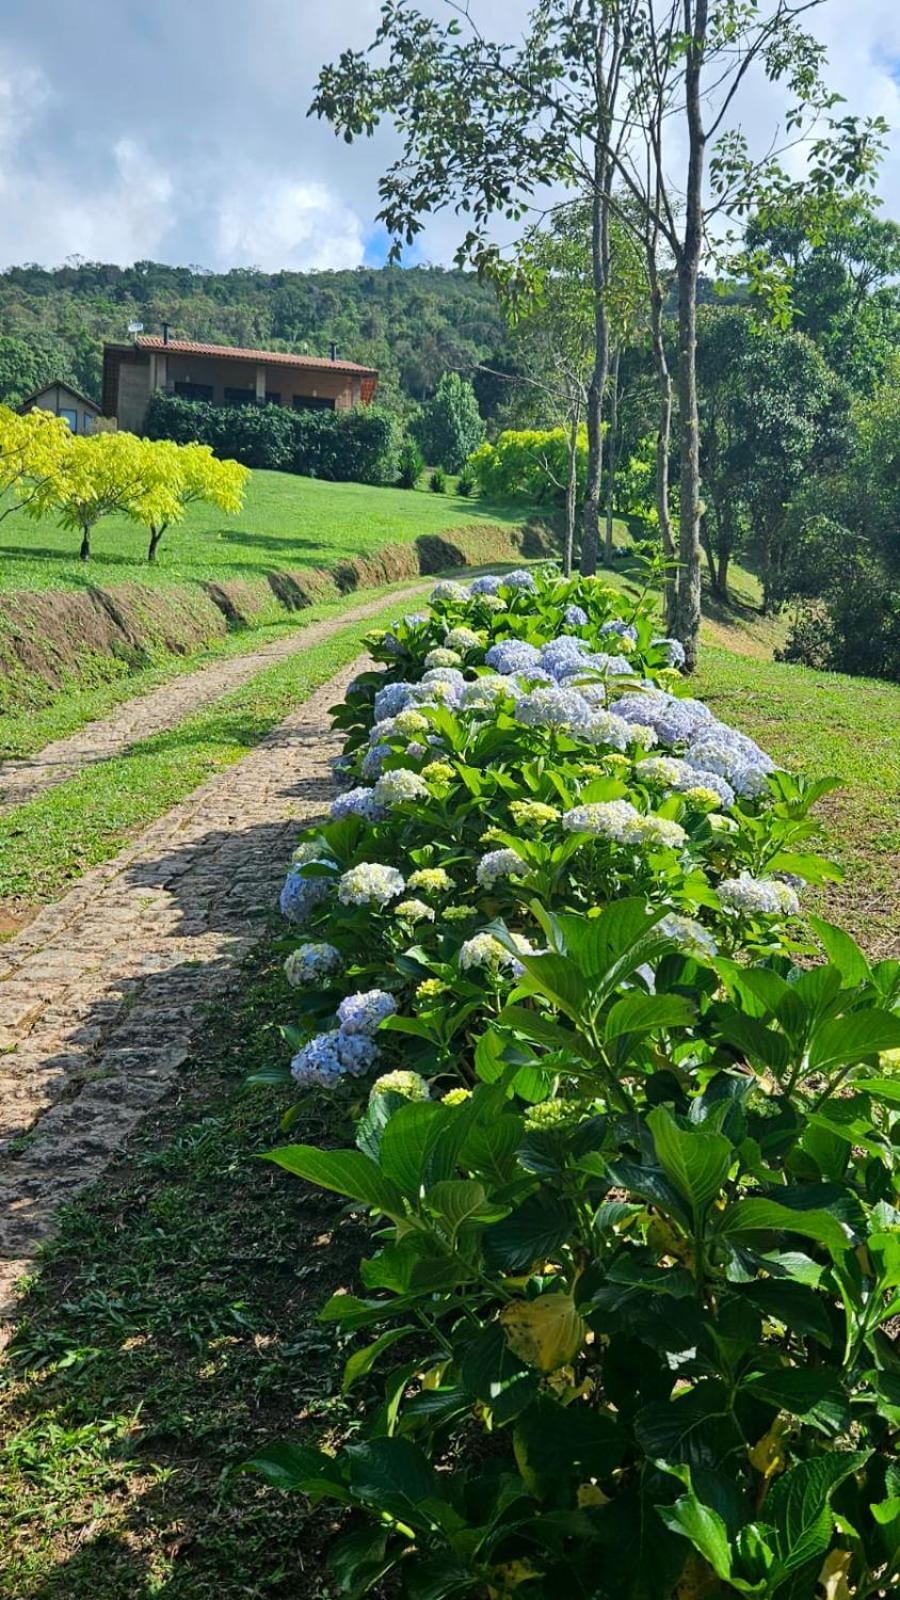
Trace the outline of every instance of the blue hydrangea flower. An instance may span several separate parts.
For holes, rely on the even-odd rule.
[[[612,619],[603,624],[599,631],[601,636],[616,635],[633,643],[637,643],[638,633],[636,627],[619,619]]]
[[[653,647],[665,649],[667,665],[680,670],[684,666],[686,657],[683,645],[677,639],[665,637],[651,640]]]
[[[386,743],[377,743],[371,747],[364,757],[361,767],[361,775],[365,780],[374,782],[379,778],[385,758],[393,753],[391,745]]]
[[[295,987],[305,987],[319,984],[329,978],[337,975],[342,970],[342,959],[338,949],[326,942],[312,942],[301,945],[286,958],[283,969],[288,982]]]
[[[536,592],[538,586],[532,574],[525,569],[516,569],[503,575],[503,587],[521,592]]]
[[[502,586],[503,580],[500,576],[487,574],[474,580],[470,586],[470,594],[475,595],[496,595]]]
[[[564,617],[564,621],[568,626],[577,627],[581,627],[586,625],[588,621],[587,613],[581,607],[576,604],[571,604],[565,608]]]
[[[485,663],[496,672],[505,676],[525,671],[528,667],[538,667],[540,654],[537,648],[526,641],[508,638],[493,645],[486,652]]]
[[[400,681],[386,685],[376,693],[374,701],[373,712],[376,722],[393,717],[403,710],[410,703],[411,685],[405,682]]]
[[[279,898],[279,904],[282,915],[288,920],[300,926],[307,922],[312,911],[328,898],[333,882],[327,877],[304,877],[299,869],[292,868],[288,873]]]
[[[570,732],[578,736],[584,734],[592,715],[591,709],[585,700],[576,690],[555,686],[539,687],[518,699],[515,710],[516,720],[525,726]]]
[[[371,1036],[376,1032],[382,1021],[396,1012],[397,1006],[393,996],[384,990],[374,989],[351,995],[342,1000],[336,1012],[342,1034],[346,1036],[356,1034]]]
[[[375,797],[375,792],[371,787],[358,786],[336,797],[330,807],[330,815],[333,820],[341,820],[349,816],[356,816],[368,821],[373,822],[383,819],[386,813]]]
[[[374,1066],[379,1058],[378,1048],[371,1039],[364,1036],[348,1036],[336,1029],[313,1037],[295,1056],[291,1063],[291,1073],[296,1082],[304,1086],[314,1085],[332,1088],[344,1074],[356,1076]]]

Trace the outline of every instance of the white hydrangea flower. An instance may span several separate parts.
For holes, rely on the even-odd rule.
[[[452,878],[443,867],[419,868],[408,877],[407,884],[410,889],[427,893],[446,893],[452,890],[454,886]]]
[[[459,626],[450,630],[446,636],[445,643],[450,650],[464,655],[472,651],[483,649],[484,636],[478,632],[465,626]]]
[[[635,772],[639,778],[658,785],[671,788],[679,784],[685,778],[694,783],[696,776],[694,770],[688,764],[673,757],[657,756],[640,760],[635,767]]]
[[[592,713],[589,721],[585,724],[582,736],[594,743],[606,745],[624,753],[628,745],[630,737],[630,728],[617,714],[598,709]]]
[[[672,939],[690,954],[700,954],[712,957],[718,953],[718,945],[712,935],[699,921],[677,913],[669,913],[656,925],[661,933]]]
[[[316,836],[301,842],[293,852],[292,860],[295,865],[300,866],[313,862],[331,862],[333,858],[329,847],[320,837]]]
[[[742,871],[737,878],[724,880],[719,886],[719,897],[726,908],[747,915],[757,915],[762,914],[792,916],[799,912],[800,904],[795,890],[789,885],[776,878],[755,879],[749,872]]]
[[[435,910],[421,899],[411,898],[397,903],[394,908],[395,915],[413,923],[424,921],[433,922],[435,918]]]
[[[564,813],[562,820],[564,828],[573,832],[583,832],[612,839],[621,843],[629,842],[633,835],[634,824],[640,820],[640,812],[628,801],[621,798],[609,801],[589,803],[577,806]]]
[[[430,792],[426,781],[418,774],[407,768],[397,768],[384,773],[378,779],[374,786],[373,797],[377,806],[386,808],[428,797]]]
[[[465,686],[462,699],[463,706],[468,707],[491,709],[510,696],[518,697],[522,692],[515,680],[496,674],[489,674],[480,677]]]
[[[397,1069],[377,1077],[370,1090],[370,1100],[380,1095],[394,1093],[410,1100],[424,1101],[430,1099],[430,1089],[425,1079],[419,1074],[411,1070]]]
[[[469,586],[454,580],[440,580],[433,589],[430,597],[432,602],[441,601],[464,602],[469,598],[470,591]]]
[[[374,902],[382,907],[400,896],[405,888],[404,878],[396,868],[380,863],[361,863],[342,874],[338,884],[338,900],[345,905],[365,905]]]
[[[459,964],[462,970],[472,970],[483,969],[495,972],[506,967],[515,976],[521,976],[524,970],[521,963],[491,933],[483,932],[475,935],[463,944],[459,953]],[[509,935],[520,954],[534,954],[533,947],[523,935]]]
[[[650,848],[657,847],[679,849],[685,844],[687,837],[685,829],[675,821],[650,814],[639,818],[631,827],[631,841]]]
[[[426,656],[424,662],[425,668],[431,670],[439,668],[459,668],[462,658],[456,649],[444,647],[434,647]]]
[[[342,970],[342,959],[338,950],[328,942],[309,942],[299,947],[288,955],[284,963],[284,972],[288,982],[295,987],[303,987],[319,983],[326,978],[337,975]]]
[[[393,720],[393,729],[398,736],[404,738],[410,738],[419,733],[427,732],[430,726],[428,720],[423,714],[412,707],[409,707],[398,714]]]
[[[511,847],[488,852],[479,861],[476,871],[476,878],[479,886],[491,890],[502,878],[526,876],[529,870],[528,866]]]

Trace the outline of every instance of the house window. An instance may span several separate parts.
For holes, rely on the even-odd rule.
[[[233,387],[224,387],[224,402],[226,406],[244,406],[256,404],[257,397],[255,388]]]
[[[265,400],[267,404],[280,405],[281,403],[281,392],[266,391]]]
[[[57,415],[68,424],[74,434],[77,430],[77,412],[75,409],[63,408],[59,408]]]
[[[208,384],[194,383],[187,381],[175,381],[174,386],[174,392],[177,396],[190,400],[211,402],[213,398],[213,386]]]
[[[94,417],[89,413],[85,411],[82,415],[82,433],[89,434],[94,431]]]
[[[335,399],[326,397],[294,394],[292,403],[294,411],[307,409],[316,410],[335,410]]]

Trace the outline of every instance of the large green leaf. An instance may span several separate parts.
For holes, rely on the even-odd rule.
[[[716,1463],[740,1443],[740,1435],[732,1413],[728,1392],[720,1382],[709,1380],[666,1402],[654,1402],[642,1408],[635,1419],[634,1430],[639,1443],[648,1457],[670,1463],[687,1463],[700,1466]]]
[[[355,1350],[345,1365],[342,1390],[344,1394],[363,1378],[368,1375],[381,1355],[400,1339],[404,1339],[408,1333],[416,1333],[416,1324],[412,1322],[401,1323],[400,1328],[391,1328],[360,1350]]]
[[[245,1463],[245,1470],[257,1471],[272,1486],[285,1491],[302,1491],[314,1499],[328,1497],[348,1505],[351,1499],[340,1462],[322,1451],[310,1447],[276,1443],[258,1452]]]
[[[657,1106],[647,1117],[658,1159],[670,1180],[697,1213],[701,1212],[720,1194],[734,1155],[732,1144],[724,1135],[708,1132],[694,1126],[680,1127],[665,1107]]]
[[[765,1519],[775,1527],[778,1541],[779,1573],[783,1578],[826,1553],[831,1538],[834,1517],[830,1507],[831,1495],[838,1486],[866,1464],[870,1451],[824,1454],[799,1463],[773,1483],[766,1501]]]
[[[488,1267],[507,1273],[518,1274],[528,1271],[536,1262],[551,1258],[561,1249],[573,1230],[574,1218],[570,1205],[562,1198],[548,1189],[534,1194],[502,1221],[486,1229],[483,1238],[484,1257]]]
[[[760,1197],[750,1197],[739,1201],[727,1208],[716,1224],[719,1236],[730,1237],[759,1232],[792,1232],[821,1243],[835,1254],[841,1254],[848,1247],[849,1238],[841,1222],[827,1212],[819,1209],[800,1210],[771,1199]]]
[[[389,1545],[389,1530],[377,1527],[363,1529],[346,1534],[331,1547],[328,1559],[329,1568],[337,1581],[339,1594],[346,1600],[360,1600],[380,1578],[386,1575],[401,1557],[406,1547],[406,1540],[394,1538]]]
[[[382,1134],[379,1155],[380,1166],[387,1177],[406,1196],[414,1198],[419,1195],[423,1182],[427,1155],[440,1131],[452,1117],[451,1109],[433,1101],[407,1101],[390,1118]]]
[[[838,969],[848,985],[857,986],[867,981],[870,976],[870,967],[861,949],[847,932],[817,916],[809,915],[808,921],[824,949],[830,964]]]
[[[440,1181],[428,1190],[425,1200],[428,1209],[441,1219],[447,1231],[455,1236],[465,1224],[477,1222],[492,1223],[506,1215],[509,1208],[489,1200],[484,1185],[476,1179],[450,1179]]]
[[[492,1323],[479,1334],[467,1348],[460,1367],[461,1382],[472,1396],[491,1408],[496,1423],[502,1424],[511,1420],[527,1407],[536,1396],[540,1379],[537,1373],[529,1369],[511,1350],[499,1323]]]
[[[515,1445],[516,1457],[526,1484],[538,1494],[549,1492],[556,1496],[565,1483],[581,1484],[593,1477],[604,1478],[618,1466],[624,1454],[627,1442],[624,1432],[611,1415],[577,1401],[565,1407],[547,1395],[541,1395],[519,1418],[515,1427]]]
[[[368,1156],[357,1150],[324,1150],[303,1144],[280,1148],[268,1153],[265,1157],[292,1173],[322,1187],[369,1206],[391,1217],[402,1218],[405,1209],[401,1192]]]
[[[614,1004],[607,1015],[604,1033],[608,1041],[629,1033],[649,1033],[663,1028],[688,1026],[694,1018],[695,1008],[689,1000],[677,995],[651,995],[636,991],[623,997]]]
[[[809,1051],[809,1067],[811,1072],[824,1072],[833,1067],[849,1066],[869,1056],[900,1047],[900,1017],[873,1007],[825,1022],[817,1030]]]
[[[843,1433],[850,1427],[849,1401],[833,1371],[827,1369],[785,1368],[752,1376],[742,1384],[744,1392],[790,1414],[801,1418],[831,1434]]]
[[[350,1486],[354,1496],[376,1509],[426,1530],[435,1519],[431,1512],[437,1512],[443,1497],[438,1476],[422,1450],[405,1438],[396,1436],[351,1444],[344,1450],[350,1464]]]

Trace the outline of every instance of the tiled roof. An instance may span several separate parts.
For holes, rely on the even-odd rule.
[[[333,361],[326,357],[315,357],[280,351],[269,351],[237,347],[215,345],[187,340],[170,339],[166,342],[159,336],[136,338],[135,345],[143,350],[251,361],[272,365],[377,376],[377,369],[342,360]]]

